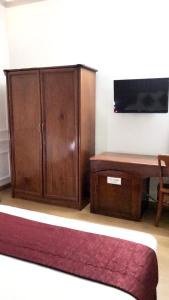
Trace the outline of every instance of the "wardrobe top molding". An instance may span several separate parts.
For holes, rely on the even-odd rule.
[[[89,70],[95,72],[99,71],[98,70],[82,64],[78,64],[74,65],[70,65],[58,66],[42,67],[38,67],[26,68],[10,69],[5,69],[4,72],[6,75],[7,73],[12,71],[13,72],[33,70],[39,70],[52,69],[50,70],[55,69],[72,68],[81,69],[81,68]]]

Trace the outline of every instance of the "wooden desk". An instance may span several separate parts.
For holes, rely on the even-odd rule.
[[[104,152],[104,153],[94,156],[90,158],[91,162],[91,171],[96,172],[98,168],[99,170],[103,169],[104,171],[108,167],[115,170],[119,170],[128,172],[132,174],[140,175],[144,178],[149,177],[157,177],[159,176],[159,172],[157,156],[146,155],[132,154],[117,153],[109,152]]]
[[[123,154],[106,152],[101,154],[91,157],[90,161],[91,169],[91,189],[90,193],[91,197],[91,212],[135,220],[140,220],[143,211],[143,207],[147,200],[146,194],[148,194],[149,186],[149,177],[159,177],[159,170],[157,156],[130,154]],[[115,184],[110,182],[118,177],[117,181],[120,180],[122,184]]]

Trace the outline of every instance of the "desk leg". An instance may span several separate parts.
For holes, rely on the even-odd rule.
[[[150,178],[146,178],[145,180],[144,178],[144,183],[143,183],[144,185],[143,190],[144,188],[143,192],[142,207],[142,213],[144,213],[144,211],[148,208],[149,202],[149,196],[150,182]]]

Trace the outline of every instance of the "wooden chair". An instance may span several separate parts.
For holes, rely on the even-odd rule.
[[[158,155],[158,162],[160,175],[159,179],[159,183],[157,189],[157,211],[155,221],[155,226],[158,226],[160,220],[162,209],[165,206],[169,206],[169,155]],[[165,182],[165,178],[167,180],[168,178],[168,183]]]

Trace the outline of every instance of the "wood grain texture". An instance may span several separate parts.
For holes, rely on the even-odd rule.
[[[5,70],[7,79],[9,110],[9,118],[11,137],[12,187],[13,185],[13,195],[27,199],[59,204],[69,207],[74,207],[80,209],[89,201],[89,196],[86,202],[86,196],[89,190],[89,157],[94,154],[95,134],[94,126],[95,124],[95,77],[96,70],[82,65],[74,65],[72,66],[63,66],[53,67]]]
[[[32,71],[30,72],[16,72],[8,75],[9,85],[8,96],[10,122],[9,122],[11,138],[12,171],[12,178],[13,176],[12,185],[14,190],[23,191],[30,194],[35,194],[38,196],[42,196],[42,156],[41,152],[42,146],[40,125],[41,115],[40,103],[39,82],[38,71]]]
[[[80,116],[79,120],[80,122],[79,126],[80,130],[79,141],[79,185],[80,194],[79,197],[82,199],[88,199],[89,195],[89,189],[90,167],[90,163],[89,159],[95,152],[95,93],[96,77],[95,73],[89,70],[85,69],[81,69],[80,72]]]
[[[91,174],[91,212],[112,216],[129,219],[136,220],[140,220],[142,211],[141,209],[142,203],[143,181],[138,177],[130,175],[124,172],[120,172],[111,170],[102,171]],[[115,177],[121,178],[121,185],[118,185],[107,183],[107,177]]]
[[[149,176],[156,176],[159,171],[157,157],[131,154],[108,153],[110,152],[91,157],[91,205],[91,212],[135,220],[140,220],[143,210],[147,205],[148,199],[147,195],[149,190]],[[107,177],[121,178],[121,185],[111,184],[107,182]],[[150,165],[147,163],[150,162]]]
[[[98,170],[106,170],[107,168],[114,169],[114,170],[127,172],[134,175],[140,176],[144,178],[151,177],[158,177],[159,175],[159,170],[157,156],[148,155],[130,154],[120,153],[106,152],[101,154],[94,156],[90,158],[91,162],[91,171],[94,172]]]
[[[169,207],[169,155],[158,155],[158,162],[160,171],[159,184],[157,188],[157,211],[155,221],[155,225],[158,227],[161,216],[163,208],[164,207]],[[166,174],[165,172],[166,170]]]
[[[70,65],[58,66],[42,67],[25,68],[11,69],[5,69],[4,72],[6,74],[13,71],[19,72],[18,71],[24,72],[25,70],[26,72],[28,71],[32,71],[49,70],[53,70],[51,69],[57,70],[65,68],[63,69],[65,69],[69,68],[68,69],[72,68],[75,69],[86,69],[96,73],[98,71],[94,68],[92,68],[83,64],[78,64],[74,65]]]
[[[44,174],[44,196],[49,198],[50,197],[72,201],[76,200],[78,192],[77,179],[77,169],[78,143],[77,138],[78,134],[77,113],[78,115],[77,104],[77,74],[76,70],[68,68],[70,69],[59,69],[45,70],[41,71],[42,93],[44,117],[44,159],[45,163]]]
[[[134,164],[144,165],[148,165],[157,166],[158,164],[157,156],[149,155],[132,154],[124,153],[105,152],[100,154],[99,154],[90,158],[92,160],[97,160],[102,161],[100,160],[107,161],[118,162]]]

